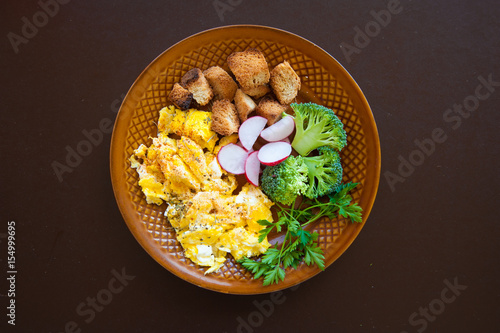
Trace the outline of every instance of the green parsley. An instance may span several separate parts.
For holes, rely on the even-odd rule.
[[[327,202],[316,199],[305,198],[299,205],[293,204],[288,208],[276,202],[278,219],[275,223],[265,220],[258,220],[259,224],[265,227],[259,233],[259,242],[263,241],[272,231],[279,232],[286,228],[285,237],[283,243],[269,248],[260,259],[243,258],[237,261],[253,274],[255,279],[262,277],[264,286],[283,281],[288,268],[296,269],[303,261],[307,266],[315,265],[323,271],[325,267],[323,250],[319,246],[317,242],[319,236],[317,232],[308,232],[304,227],[322,217],[333,219],[339,216],[349,219],[353,222],[362,223],[362,208],[356,203],[351,203],[352,197],[348,192],[355,188],[359,183],[349,183],[341,185],[338,191],[329,195]]]

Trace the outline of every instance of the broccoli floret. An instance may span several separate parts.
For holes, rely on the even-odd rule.
[[[292,143],[292,147],[302,156],[307,156],[313,150],[322,146],[328,146],[339,151],[346,145],[346,133],[340,120],[332,110],[320,105],[312,103],[301,103],[303,104],[292,103],[291,106],[295,113],[296,134]]]
[[[303,157],[303,160],[308,169],[308,188],[303,194],[307,197],[312,199],[338,191],[340,185],[342,180],[343,169],[341,164],[341,160],[338,152],[330,147],[326,146],[323,146],[318,148],[319,155],[313,156]]]
[[[308,181],[307,175],[309,171],[301,156],[289,156],[286,160],[274,166],[267,166],[264,170],[261,179],[261,187],[264,193],[273,201],[289,205],[293,203],[297,196],[305,192],[308,187],[307,181]]]

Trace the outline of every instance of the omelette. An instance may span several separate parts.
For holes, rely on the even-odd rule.
[[[224,263],[229,253],[237,260],[243,257],[257,256],[265,252],[270,246],[268,239],[258,242],[259,232],[263,227],[256,222],[263,219],[273,221],[271,207],[274,203],[258,188],[247,182],[237,194],[238,183],[234,175],[229,174],[220,167],[216,155],[220,148],[229,143],[236,143],[239,137],[235,134],[220,138],[211,128],[211,112],[192,109],[185,111],[170,106],[161,109],[158,121],[158,133],[149,147],[142,144],[135,150],[130,158],[131,167],[135,169],[139,176],[139,184],[148,204],[166,205],[165,216],[175,230],[177,239],[184,249],[185,256],[200,266],[208,266],[205,274],[217,271]]]

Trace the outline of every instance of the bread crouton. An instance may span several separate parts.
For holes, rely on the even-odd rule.
[[[173,103],[179,108],[183,110],[185,110],[189,108],[193,98],[193,96],[188,90],[183,87],[178,83],[175,83],[171,91],[168,96],[168,99]]]
[[[240,123],[235,105],[225,98],[224,100],[217,100],[213,103],[212,110],[212,118],[211,129],[221,135],[225,136],[229,135],[233,133],[237,133],[239,128]]]
[[[281,104],[290,104],[294,100],[300,90],[301,84],[300,78],[286,60],[276,66],[270,73],[270,84],[273,91],[277,98]]]
[[[193,98],[201,107],[209,103],[213,96],[213,92],[207,80],[204,76],[202,71],[198,68],[193,68],[184,74],[184,75],[181,79],[181,85],[186,88],[189,92],[193,94]]]
[[[270,74],[267,62],[262,52],[256,49],[250,49],[240,52],[233,52],[228,56],[227,61],[230,69],[243,89],[251,89],[268,83],[270,78]]]
[[[249,114],[255,110],[257,105],[256,104],[253,100],[252,98],[247,95],[240,89],[238,89],[234,97],[234,101],[240,121],[243,122],[247,119]]]
[[[215,99],[227,99],[231,101],[233,100],[237,89],[238,88],[236,83],[233,79],[225,70],[218,66],[213,66],[202,72],[209,83],[215,95]]]
[[[265,95],[271,91],[271,90],[267,84],[265,85],[261,85],[250,89],[246,89],[242,88],[242,90],[244,93],[257,99]]]
[[[287,106],[281,104],[276,100],[270,96],[265,96],[259,103],[256,109],[256,114],[263,117],[268,120],[267,125],[272,125],[281,118],[282,113],[286,111]]]

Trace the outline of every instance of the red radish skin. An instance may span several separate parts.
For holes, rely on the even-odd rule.
[[[290,155],[292,151],[292,146],[288,143],[278,141],[280,142],[274,142],[268,143],[261,147],[258,153],[258,157],[261,163],[269,166],[273,166],[278,164],[286,159]]]
[[[259,186],[259,182],[260,168],[261,164],[258,158],[258,151],[253,151],[255,152],[250,153],[247,158],[245,164],[245,175],[248,182],[255,186]]]
[[[287,138],[292,134],[295,127],[295,122],[292,116],[286,116],[274,124],[263,130],[260,135],[264,139],[269,142],[274,142],[283,140]]]
[[[223,169],[230,173],[235,174],[245,174],[245,163],[248,156],[248,152],[243,148],[236,144],[230,143],[230,144],[223,146],[219,151],[217,155],[218,162]]]
[[[266,126],[267,120],[266,118],[259,116],[255,116],[249,118],[240,125],[238,133],[239,139],[244,148],[248,150],[252,149],[254,144],[264,128]]]

